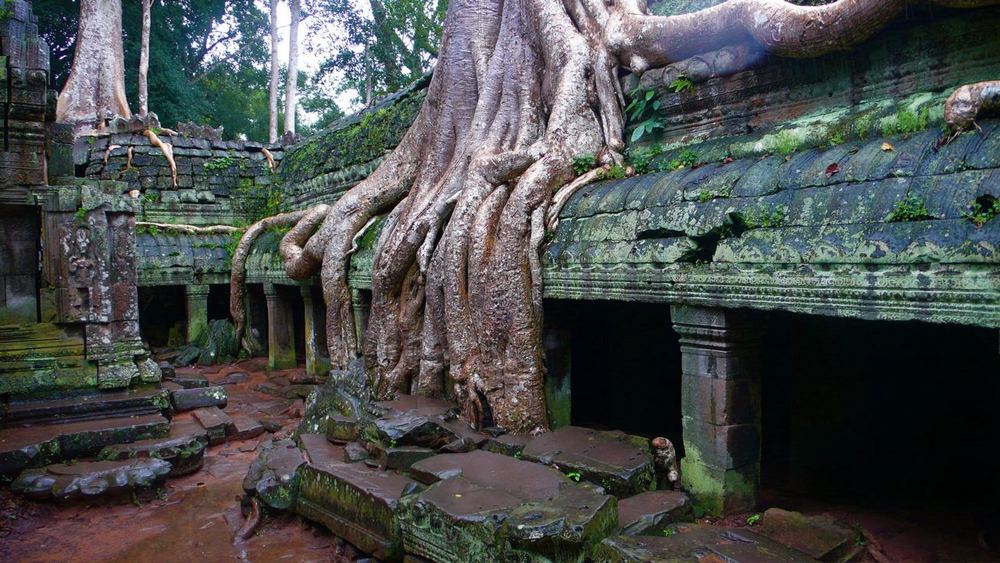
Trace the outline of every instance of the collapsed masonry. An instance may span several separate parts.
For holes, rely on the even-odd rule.
[[[968,13],[941,12],[899,23],[855,51],[810,61],[761,60],[755,69],[709,78],[675,93],[676,68],[651,70],[637,84],[662,100],[663,134],[631,147],[643,174],[596,183],[579,192],[566,204],[543,252],[549,416],[555,428],[567,428],[593,414],[580,399],[597,378],[624,378],[626,370],[599,374],[589,366],[582,325],[598,333],[612,325],[579,323],[562,313],[572,306],[599,303],[605,313],[636,306],[664,326],[643,353],[666,347],[677,364],[648,375],[642,386],[664,378],[672,385],[657,387],[663,408],[629,432],[670,437],[681,451],[681,486],[699,512],[721,515],[755,509],[765,458],[766,352],[764,327],[800,326],[788,316],[922,323],[943,335],[962,326],[989,332],[992,353],[1000,320],[1000,221],[1000,136],[997,121],[983,120],[983,134],[970,133],[939,147],[940,106],[957,85],[1000,76],[1000,9],[990,8]],[[190,232],[167,224],[238,227],[266,213],[332,202],[373,169],[406,131],[423,99],[425,80],[285,151],[252,143],[163,136],[172,145],[177,175],[147,136],[124,133],[73,141],[48,119],[46,48],[37,39],[28,1],[18,0],[5,27],[4,51],[11,61],[0,196],[3,229],[0,236],[0,394],[4,401],[2,444],[12,428],[58,414],[68,423],[127,414],[151,417],[128,425],[84,429],[4,449],[17,471],[99,451],[112,443],[168,437],[159,372],[148,360],[149,349],[203,342],[212,322],[226,319],[233,234]],[[529,460],[495,459],[478,450],[421,459],[445,447],[369,434],[371,448],[331,443],[318,434],[340,432],[329,411],[294,443],[278,443],[259,463],[272,465],[271,482],[295,486],[295,494],[275,493],[248,481],[264,502],[320,520],[369,552],[448,559],[455,538],[437,535],[442,518],[475,520],[480,526],[447,528],[492,555],[529,551],[550,554],[618,551],[636,557],[651,546],[620,538],[603,541],[624,526],[623,506],[642,495],[600,482],[580,486]],[[303,284],[286,278],[277,249],[282,233],[272,230],[257,240],[247,265],[250,336],[273,370],[303,364],[311,375],[326,375],[325,308],[315,279]],[[482,474],[485,465],[526,472],[547,485],[536,491],[490,491],[507,499],[497,509],[507,524],[487,525],[482,513],[449,512],[443,490],[462,495],[497,485]],[[543,546],[509,528],[511,512],[543,519],[550,507],[536,504],[563,494],[587,496],[586,521]],[[358,337],[364,336],[371,261],[381,225],[375,222],[359,240],[350,276]],[[478,436],[469,444],[513,456],[522,444],[510,436]],[[96,408],[65,417],[73,397],[99,397]],[[626,414],[605,386],[600,397],[621,416],[602,419],[613,425]],[[395,473],[412,464],[449,466],[403,476]],[[146,466],[135,474],[138,485],[164,469]],[[363,422],[357,412],[337,414],[365,427],[389,412]],[[440,471],[469,473],[465,480],[441,479]]]

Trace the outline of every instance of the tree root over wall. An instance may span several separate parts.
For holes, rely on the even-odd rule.
[[[451,0],[438,61],[425,103],[405,137],[374,173],[331,206],[267,219],[251,228],[238,246],[233,266],[232,313],[242,327],[244,266],[259,224],[294,224],[280,245],[289,277],[302,280],[320,272],[328,314],[326,329],[332,364],[340,369],[362,353],[372,389],[379,399],[401,392],[450,397],[458,401],[473,424],[501,426],[514,433],[540,432],[548,428],[543,390],[541,244],[568,192],[564,191],[553,204],[553,194],[574,180],[573,159],[594,154],[600,167],[622,160],[624,123],[620,68],[639,72],[749,41],[778,56],[809,57],[849,48],[868,38],[904,11],[905,0],[841,0],[824,6],[800,7],[781,0],[734,0],[691,14],[665,17],[649,16],[644,0]],[[347,263],[356,234],[375,216],[388,214],[374,252],[370,322],[362,351],[355,337]],[[998,4],[1000,0],[936,0],[940,6],[971,7]]]

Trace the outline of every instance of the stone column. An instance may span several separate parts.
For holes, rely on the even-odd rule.
[[[370,291],[366,291],[357,289],[352,289],[352,305],[354,321],[354,327],[359,350],[363,349],[364,337],[367,330],[368,322],[370,314],[371,302]]]
[[[295,346],[294,313],[287,299],[282,296],[275,285],[271,283],[264,283],[264,291],[267,303],[268,319],[268,368],[275,370],[293,368],[297,366]]]
[[[761,439],[760,408],[760,339],[763,329],[762,316],[742,311],[674,305],[671,312],[674,329],[679,334],[682,356],[682,409],[684,457],[681,463],[681,487],[692,496],[694,504],[710,515],[718,516],[755,510],[759,483]]]
[[[207,336],[208,322],[208,305],[209,285],[205,284],[193,284],[185,286],[186,294],[187,320],[187,343],[194,343]]]
[[[330,371],[330,363],[325,350],[326,343],[324,335],[325,327],[325,316],[320,305],[313,298],[313,291],[311,286],[300,286],[304,307],[304,328],[306,373],[315,376],[324,376]]]

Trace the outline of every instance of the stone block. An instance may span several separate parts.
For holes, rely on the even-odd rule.
[[[531,437],[505,434],[495,437],[487,437],[480,448],[495,453],[514,457],[518,457]]]
[[[408,471],[413,464],[427,458],[437,455],[437,451],[430,449],[417,446],[397,446],[395,447],[377,447],[375,459],[379,466],[384,469],[403,471]]]
[[[523,459],[557,467],[564,473],[573,474],[578,478],[601,486],[610,494],[620,497],[628,496],[647,490],[656,483],[653,459],[647,442],[643,439],[635,439],[621,432],[604,432],[573,426],[567,426],[533,438],[527,443],[521,453]]]
[[[751,424],[725,425],[717,425],[691,418],[685,415],[682,419],[686,457],[696,457],[701,463],[727,469],[759,462],[761,443],[758,426]]]
[[[747,530],[700,524],[680,524],[673,527],[674,532],[669,536],[615,536],[604,539],[594,551],[592,560],[596,563],[648,563],[672,561],[782,562],[787,563],[809,562],[813,560],[802,553]]]
[[[227,435],[235,433],[236,428],[231,418],[215,406],[196,409],[191,413],[198,422],[207,432],[210,445],[217,445],[225,442]]]
[[[176,383],[187,389],[191,389],[208,387],[209,384],[205,376],[199,373],[190,370],[186,368],[176,369],[173,377],[171,379]]]
[[[682,379],[682,413],[694,419],[721,425],[744,424],[758,423],[760,399],[760,385],[753,379],[721,379],[705,376],[683,374]]]
[[[225,407],[228,400],[227,393],[224,386],[211,386],[209,387],[203,387],[179,390],[171,392],[171,398],[175,410],[179,412],[196,409],[203,407]]]
[[[251,465],[242,483],[245,493],[258,497],[265,505],[278,510],[286,510],[294,507],[298,493],[297,469],[306,462],[303,454],[292,440],[283,440],[278,442],[266,442],[260,453]]]
[[[204,453],[207,446],[207,434],[189,434],[181,436],[138,441],[133,443],[108,446],[101,451],[98,457],[103,460],[123,460],[141,458],[153,458],[167,461],[170,465],[169,476],[174,477],[188,474],[194,472],[201,468],[204,458]]]
[[[65,464],[57,464],[42,468],[26,470],[11,484],[11,490],[35,499],[47,499],[65,501],[115,494],[139,488],[151,487],[162,481],[170,471],[170,463],[156,458],[142,458],[122,461],[110,461],[78,462],[71,465]]]
[[[817,560],[830,563],[854,560],[865,549],[857,542],[857,534],[853,529],[838,522],[830,515],[807,516],[798,512],[788,511],[777,508],[771,508],[764,512],[760,524],[753,530],[758,534],[769,538],[777,542],[802,552]]]
[[[350,417],[331,414],[327,422],[326,435],[327,439],[334,443],[345,443],[355,441],[359,436],[359,426],[356,417]]]
[[[619,500],[618,505],[619,524],[624,535],[660,535],[669,525],[692,520],[693,516],[690,498],[680,491],[658,490],[638,494],[634,496]]]
[[[258,421],[249,416],[240,414],[233,417],[233,421],[235,430],[229,437],[230,440],[246,440],[254,438],[264,433],[266,428]]]
[[[759,465],[755,463],[743,467],[726,469],[696,461],[689,450],[681,461],[681,479],[682,489],[690,495],[694,506],[709,515],[720,516],[740,512],[748,512],[756,509],[757,499],[757,488],[759,484]]]

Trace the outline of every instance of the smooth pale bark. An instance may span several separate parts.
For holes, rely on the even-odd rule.
[[[301,5],[300,0],[289,0],[289,7],[291,16],[289,36],[288,74],[286,84],[284,127],[286,133],[294,133],[296,125],[297,99],[298,59],[299,52],[298,35],[301,16]]]
[[[602,167],[621,160],[624,101],[618,79],[620,66],[640,71],[654,64],[661,66],[728,45],[753,42],[786,56],[812,56],[849,47],[867,38],[899,14],[903,0],[843,0],[821,7],[799,7],[780,0],[736,0],[692,14],[668,17],[648,16],[644,0],[451,0],[436,68],[421,111],[401,142],[373,174],[328,208],[304,213],[280,244],[288,276],[302,281],[319,272],[328,308],[327,331],[331,363],[340,369],[362,352],[374,395],[384,399],[401,392],[454,398],[474,425],[498,425],[516,434],[548,429],[543,391],[541,247],[551,206],[560,206],[581,181],[574,182],[573,159],[593,154]],[[371,313],[362,351],[355,335],[347,270],[356,235],[379,214],[387,214],[373,262]],[[990,5],[1000,0],[937,0],[958,7]],[[250,247],[241,243],[233,262],[242,264]]]
[[[72,68],[70,74],[57,102],[57,121],[75,124],[78,132],[84,132],[92,128],[107,113],[131,118],[124,85],[124,61],[122,41],[122,21],[121,0],[81,0],[79,24]]]
[[[278,110],[277,103],[278,99],[279,77],[278,46],[277,13],[279,0],[269,0],[270,8],[270,14],[269,19],[271,51],[270,56],[269,110],[269,143],[276,143],[278,136]]]
[[[142,6],[141,43],[140,59],[138,75],[138,81],[139,111],[140,115],[144,115],[148,114],[148,80],[149,58],[149,50],[151,23],[151,8],[153,0],[141,0]]]

